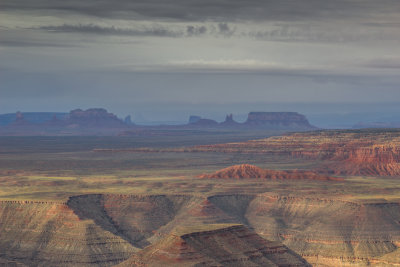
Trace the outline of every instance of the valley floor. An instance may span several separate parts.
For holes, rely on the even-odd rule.
[[[350,175],[339,175],[344,181],[241,179],[199,179],[199,175],[213,172],[232,165],[245,163],[272,170],[312,170],[324,165],[325,161],[321,160],[255,153],[191,152],[123,152],[97,151],[93,148],[104,148],[103,140],[83,148],[75,143],[85,140],[72,138],[66,143],[65,139],[34,140],[34,149],[27,150],[25,145],[34,139],[19,137],[12,143],[1,140],[0,157],[0,264],[36,266],[62,265],[79,266],[111,266],[128,260],[142,262],[152,250],[173,242],[185,242],[181,249],[199,250],[197,237],[180,236],[179,240],[171,239],[177,229],[195,226],[202,231],[210,231],[215,228],[234,229],[228,225],[243,225],[244,232],[251,231],[269,242],[256,248],[262,251],[255,259],[246,258],[247,263],[267,262],[272,266],[277,258],[271,254],[281,249],[292,256],[284,257],[295,266],[307,266],[306,261],[313,266],[400,266],[400,184],[397,177],[385,177]],[[201,254],[201,258],[207,261],[221,264],[226,259],[223,252],[217,256],[210,254]],[[249,242],[244,235],[229,233],[229,237],[241,242]],[[129,146],[129,138],[115,137],[114,143]],[[174,256],[187,260],[187,254]],[[206,237],[218,241],[219,236]],[[172,253],[166,245],[165,251]],[[271,249],[276,245],[278,250]]]

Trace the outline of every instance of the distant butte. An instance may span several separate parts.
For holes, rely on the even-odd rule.
[[[189,119],[188,123],[179,125],[156,125],[150,126],[142,125],[138,125],[131,121],[131,117],[127,116],[124,120],[102,108],[92,108],[87,110],[77,109],[73,110],[68,113],[42,112],[34,112],[10,114],[0,114],[0,135],[26,135],[30,136],[37,135],[114,135],[122,136],[138,135],[160,135],[160,131],[166,130],[169,135],[171,130],[177,131],[182,130],[218,130],[222,129],[246,131],[272,130],[285,131],[306,131],[318,129],[309,123],[304,115],[294,112],[250,112],[246,121],[244,123],[235,121],[232,114],[228,114],[223,122],[218,122],[214,120],[193,115]]]
[[[107,110],[100,108],[91,108],[93,109],[82,110],[80,109],[72,110],[69,115],[67,119],[67,124],[77,124],[84,127],[123,127],[127,125],[114,114],[107,112]]]
[[[316,127],[311,125],[305,116],[296,112],[250,112],[246,121],[244,124],[250,126],[256,127],[279,128],[289,128],[310,129],[316,129]]]
[[[212,174],[204,174],[199,176],[199,178],[203,178],[216,179],[218,178],[225,179],[233,178],[238,179],[249,179],[256,178],[261,179],[284,180],[319,180],[323,181],[336,180],[342,180],[341,178],[337,178],[320,175],[317,173],[311,171],[293,170],[288,170],[284,171],[263,169],[253,165],[247,164],[241,164],[228,167],[218,171]]]
[[[240,123],[235,121],[232,114],[227,114],[224,122],[218,123],[213,120],[203,118],[199,116],[190,115],[188,126],[217,127],[215,126],[222,127],[244,129],[260,129],[283,130],[295,130],[300,131],[317,129],[317,127],[311,125],[305,116],[296,112],[250,112],[247,119],[244,123]]]

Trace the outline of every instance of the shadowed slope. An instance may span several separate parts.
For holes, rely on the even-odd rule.
[[[361,203],[337,200],[317,198],[274,196],[258,196],[248,206],[246,214],[250,226],[254,227],[255,231],[265,238],[272,240],[279,240],[305,258],[311,263],[332,263],[326,266],[336,266],[353,262],[354,266],[364,266],[376,262],[382,257],[397,250],[400,240],[400,204],[383,201],[374,203]],[[220,205],[221,210],[226,210]]]
[[[143,247],[149,245],[147,238],[151,237],[157,229],[171,221],[178,214],[180,209],[191,199],[187,196],[149,195],[151,196],[129,195],[94,195],[86,195],[71,197],[68,204],[81,219],[91,219],[104,229],[126,240],[136,247]]]
[[[126,259],[137,249],[121,238],[101,228],[91,220],[80,219],[66,204],[46,202],[14,201],[0,201],[0,262],[8,262],[8,266],[13,266],[10,262],[25,264],[29,266],[110,266]]]
[[[121,264],[119,266],[308,266],[306,261],[277,242],[268,241],[262,238],[242,225],[204,225],[199,227],[181,228],[155,244],[148,247]]]

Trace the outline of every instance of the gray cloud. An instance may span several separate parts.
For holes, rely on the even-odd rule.
[[[365,64],[366,67],[384,69],[400,69],[400,58],[396,57],[398,58],[383,58],[371,60]]]
[[[226,23],[219,23],[218,26],[218,33],[226,37],[232,36],[234,34],[235,30],[236,29],[231,29],[231,27]]]
[[[390,28],[388,31],[384,32],[379,28],[369,28],[356,25],[345,27],[337,27],[341,23],[337,23],[336,27],[329,25],[289,25],[289,24],[274,26],[267,30],[250,31],[242,33],[242,35],[260,40],[290,42],[327,42],[331,43],[352,42],[360,42],[381,40],[394,41],[400,41],[400,28]]]
[[[207,27],[203,26],[196,26],[188,25],[187,28],[186,32],[188,36],[197,36],[205,34],[208,30]]]
[[[109,27],[104,27],[92,24],[84,25],[81,24],[77,25],[73,25],[66,24],[59,26],[43,26],[36,29],[38,29],[56,32],[60,32],[83,33],[88,33],[110,35],[117,35],[140,36],[149,36],[172,37],[179,37],[184,35],[184,33],[180,31],[174,31],[161,26],[145,27],[140,28],[142,29],[127,29],[117,28],[113,26]]]
[[[61,48],[72,47],[79,47],[79,45],[75,44],[65,44],[53,42],[41,42],[30,40],[0,40],[0,46],[7,47],[22,47],[20,48],[27,47],[57,47]]]
[[[219,20],[226,21],[241,20],[266,21],[276,20],[285,21],[294,21],[316,19],[357,19],[361,17],[369,18],[373,15],[382,14],[386,16],[400,11],[400,3],[396,0],[365,0],[361,1],[355,0],[334,0],[330,1],[312,0],[282,0],[278,1],[268,0],[173,0],[167,2],[163,0],[134,1],[128,0],[88,0],[84,1],[76,0],[65,1],[61,0],[1,0],[0,9],[5,10],[46,11],[53,12],[57,11],[71,13],[77,13],[103,17],[113,17],[133,19],[149,18],[154,19],[167,19],[185,21]]]
[[[0,68],[2,76],[0,87],[1,100],[10,95],[16,99],[8,105],[15,105],[29,96],[35,99],[49,95],[62,102],[67,95],[72,102],[80,100],[80,91],[87,95],[87,100],[100,99],[105,103],[123,101],[172,101],[176,98],[188,102],[199,99],[204,102],[229,96],[229,101],[256,100],[262,98],[274,101],[325,101],[349,99],[356,99],[361,101],[390,100],[399,95],[399,60],[391,57],[400,54],[400,29],[399,24],[400,4],[398,0],[231,0],[113,0],[0,0]],[[46,99],[45,104],[57,102]],[[387,94],[382,94],[379,90],[386,90]]]
[[[50,25],[46,26],[42,26],[35,28],[31,28],[29,29],[44,30],[49,32],[62,33],[83,33],[88,34],[111,35],[141,36],[171,37],[173,38],[180,37],[195,37],[207,34],[217,37],[232,37],[235,33],[236,29],[231,27],[228,23],[218,23],[216,26],[212,25],[187,25],[186,27],[182,26],[177,29],[177,27],[173,28],[166,26],[143,26],[135,28],[120,28],[113,26],[106,27],[93,24],[77,24],[79,25],[66,24],[54,26]]]

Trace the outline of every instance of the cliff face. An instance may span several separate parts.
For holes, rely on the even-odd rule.
[[[205,225],[198,230],[194,227],[178,230],[160,241],[145,249],[118,266],[229,266],[309,266],[307,262],[278,242],[273,242],[265,240],[258,235],[242,225]]]
[[[248,179],[257,178],[261,179],[284,180],[319,180],[323,181],[334,180],[341,180],[343,179],[336,178],[320,175],[316,173],[311,171],[289,170],[285,171],[271,170],[262,169],[256,166],[247,164],[242,164],[229,167],[216,172],[212,174],[204,174],[198,177],[201,178],[220,178],[227,179],[231,178],[240,179]]]

